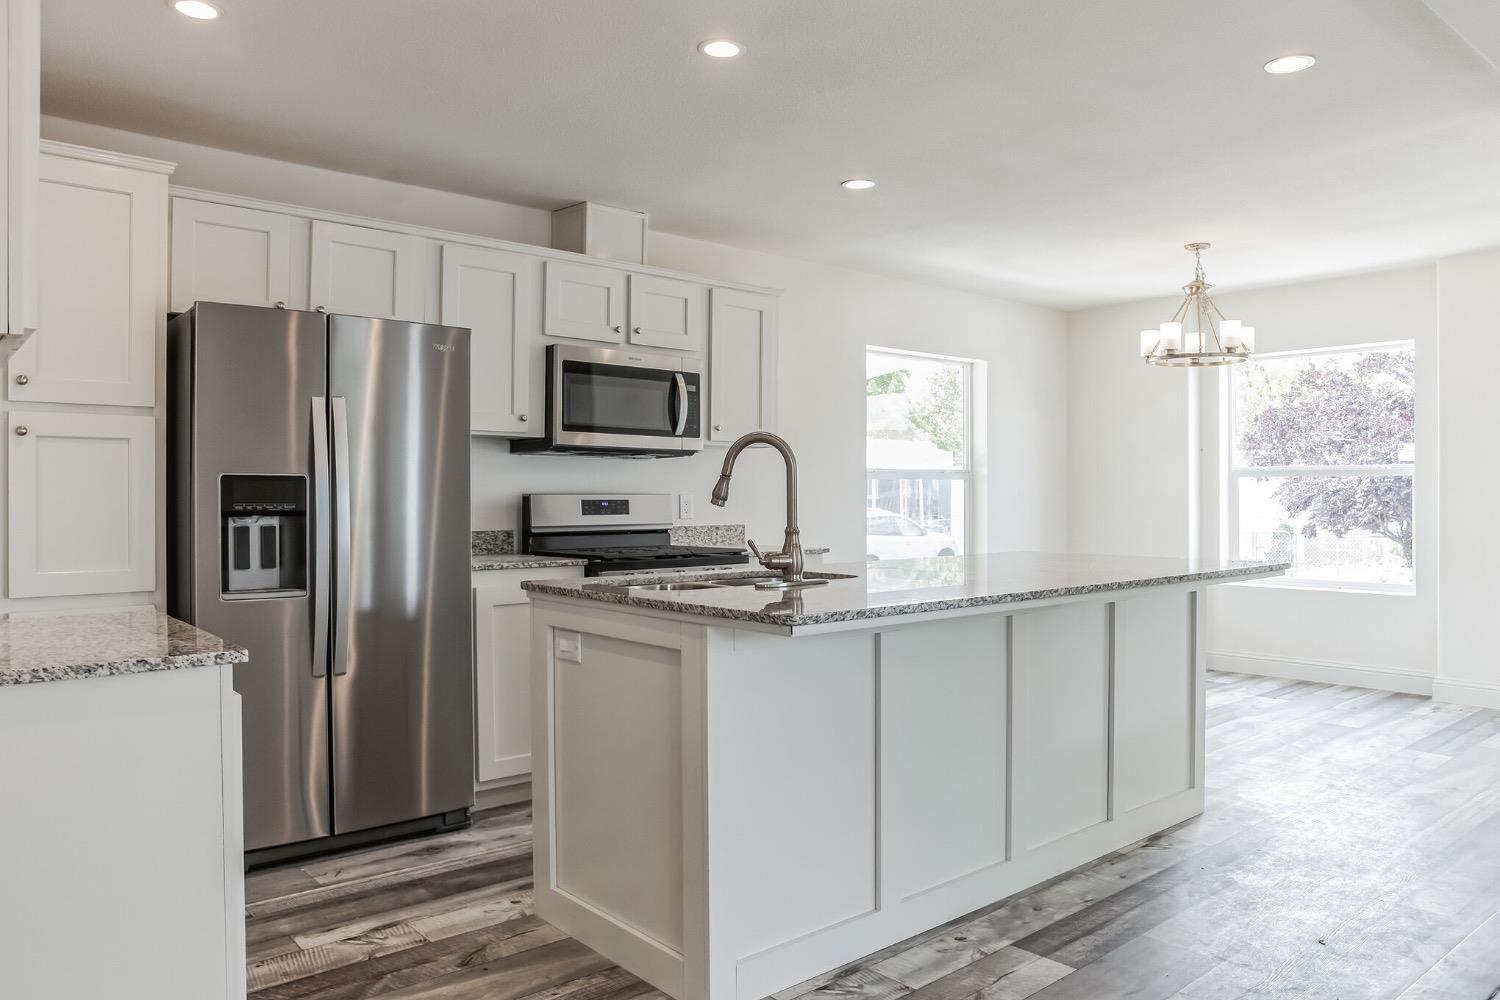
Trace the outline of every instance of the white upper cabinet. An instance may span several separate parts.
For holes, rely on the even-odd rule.
[[[546,260],[545,265],[545,316],[544,333],[548,336],[622,344],[625,319],[626,275],[618,269],[566,261]]]
[[[714,287],[711,292],[708,416],[707,441],[728,443],[751,431],[776,429],[777,301],[774,296]]]
[[[155,526],[153,495],[155,420],[149,413],[136,416],[94,413],[9,411],[8,494],[9,598],[152,591],[155,583]]]
[[[0,331],[0,355],[14,349],[38,328],[37,278],[37,188],[39,169],[40,16],[38,0],[0,0],[0,48],[7,56],[6,68],[0,72],[0,141],[5,145],[0,157],[0,186],[4,191],[4,209],[0,211],[0,244],[6,255],[6,264],[0,268],[0,305],[5,309],[4,324]]]
[[[447,243],[442,249],[441,294],[441,323],[471,329],[471,432],[515,436],[540,436],[544,422],[529,409],[532,368],[541,364],[539,335],[541,326],[542,260],[523,254]]]
[[[291,259],[292,219],[284,214],[174,197],[171,212],[171,310],[176,312],[185,311],[198,301],[217,302],[260,306],[291,305]]]
[[[702,353],[706,338],[708,290],[705,286],[684,280],[632,273],[629,277],[629,342],[635,345]]]
[[[428,241],[418,236],[315,220],[312,224],[310,268],[310,307],[333,313],[418,322],[425,320],[425,264]]]
[[[172,165],[47,142],[41,161],[39,263],[39,332],[9,359],[9,396],[10,400],[148,406],[154,405],[156,346],[165,336],[167,244],[167,178]]]

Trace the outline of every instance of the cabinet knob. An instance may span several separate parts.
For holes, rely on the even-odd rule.
[[[286,305],[285,301],[278,300],[274,304],[274,308],[279,309],[285,309]]]
[[[326,313],[326,307],[321,305],[315,307],[315,311],[319,313]]]
[[[23,437],[29,435],[29,428],[24,425],[18,425],[15,429],[16,436]]]
[[[633,332],[638,335],[642,332],[641,328],[638,326],[633,328]]]
[[[24,386],[29,384],[29,376],[25,374],[17,374],[15,377],[15,381],[17,385]]]
[[[722,430],[722,426],[719,424],[714,424],[712,428],[716,433]]]
[[[519,415],[519,420],[522,422],[526,422],[528,418],[526,414]]]
[[[622,332],[622,328],[619,324],[612,327],[613,332],[618,333]]]

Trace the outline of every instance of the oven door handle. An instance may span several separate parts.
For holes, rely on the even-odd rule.
[[[686,381],[682,373],[674,373],[673,377],[675,388],[676,410],[676,418],[673,434],[680,437],[684,434],[688,415],[688,395]]]

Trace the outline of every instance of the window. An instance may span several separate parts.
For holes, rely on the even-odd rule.
[[[972,421],[973,361],[873,349],[867,349],[867,454],[866,543],[868,559],[891,559],[963,554],[969,549],[967,507],[972,495]]]
[[[1414,588],[1413,481],[1415,468],[1414,407],[1415,352],[1410,342],[1261,356],[1229,372],[1229,429],[1226,503],[1228,556],[1292,562],[1286,583],[1409,592]]]

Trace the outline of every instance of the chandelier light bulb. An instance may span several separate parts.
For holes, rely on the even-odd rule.
[[[1247,361],[1254,350],[1254,329],[1226,316],[1209,294],[1212,285],[1206,280],[1201,257],[1211,246],[1206,242],[1192,242],[1183,247],[1195,257],[1194,278],[1183,286],[1184,297],[1169,321],[1162,323],[1157,331],[1142,330],[1140,334],[1140,356],[1153,366],[1193,368],[1230,365]]]

